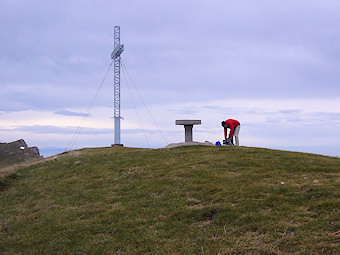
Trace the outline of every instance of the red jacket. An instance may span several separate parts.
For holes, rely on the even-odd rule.
[[[236,120],[232,119],[229,119],[225,121],[229,126],[230,129],[229,138],[233,136],[234,132],[234,129],[241,124]],[[225,126],[224,129],[225,138],[227,138],[227,129]]]

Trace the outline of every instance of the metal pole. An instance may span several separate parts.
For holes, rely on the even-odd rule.
[[[118,146],[122,146],[120,139],[121,138],[120,131],[120,121],[121,117],[120,112],[120,56],[116,56],[115,58],[114,56],[114,123],[115,121],[114,128],[114,145]],[[114,29],[114,49],[118,49],[119,46],[120,48],[120,26],[115,26]]]

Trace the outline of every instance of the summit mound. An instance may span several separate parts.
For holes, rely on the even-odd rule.
[[[340,238],[336,233],[340,228],[340,159],[310,154],[243,147],[227,147],[193,146],[169,149],[97,148],[68,152],[22,169],[4,179],[0,194],[0,253],[5,254],[203,254],[340,254]]]

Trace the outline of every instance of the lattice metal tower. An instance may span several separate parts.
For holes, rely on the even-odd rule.
[[[120,111],[120,61],[120,56],[121,54],[124,50],[124,45],[120,43],[120,26],[115,26],[114,29],[114,49],[111,55],[111,57],[114,61],[114,124],[114,143],[113,145],[119,146],[123,146],[120,141],[121,136],[120,135],[120,118],[121,120]]]

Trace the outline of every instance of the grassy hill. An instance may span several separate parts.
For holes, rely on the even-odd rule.
[[[99,148],[75,151],[60,155],[31,166],[22,168],[15,173],[3,178],[0,189],[0,254],[174,254],[340,254],[340,236],[329,234],[340,230],[340,159],[310,154],[241,147],[219,147],[198,146],[170,149]]]

